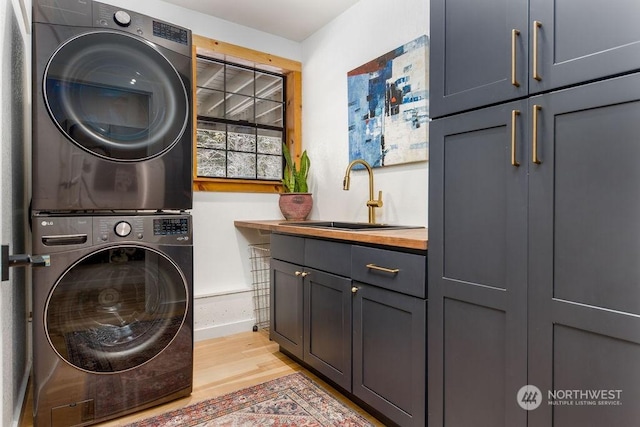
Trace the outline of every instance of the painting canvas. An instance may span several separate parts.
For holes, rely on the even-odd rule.
[[[428,82],[428,37],[424,35],[347,73],[348,92],[349,160],[364,159],[373,167],[379,167],[428,160],[428,101],[429,97]]]

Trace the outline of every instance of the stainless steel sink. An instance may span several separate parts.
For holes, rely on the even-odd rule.
[[[406,229],[410,229],[425,228],[422,226],[410,226],[404,225],[382,224],[376,224],[356,222],[325,221],[317,221],[315,222],[312,221],[308,222],[283,222],[279,225],[286,225],[300,227],[330,229],[356,231],[377,230]]]

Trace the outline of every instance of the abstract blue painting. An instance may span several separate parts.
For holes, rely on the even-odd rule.
[[[428,101],[429,97],[428,82],[428,37],[424,35],[347,73],[348,97],[349,160],[364,159],[373,167],[377,167],[428,160]]]

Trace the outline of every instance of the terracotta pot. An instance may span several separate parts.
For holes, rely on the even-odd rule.
[[[312,208],[313,204],[312,193],[280,193],[279,206],[282,213],[286,220],[299,221],[305,220],[308,216]]]

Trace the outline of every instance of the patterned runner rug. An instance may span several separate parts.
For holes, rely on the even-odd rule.
[[[295,373],[290,375],[219,397],[200,402],[193,405],[131,424],[126,427],[186,426],[195,427],[250,427],[257,426],[300,427],[333,426],[358,427],[373,426],[367,420],[337,400],[304,374]]]

